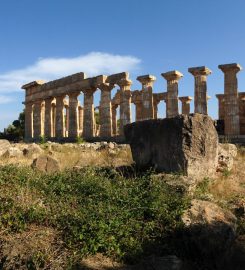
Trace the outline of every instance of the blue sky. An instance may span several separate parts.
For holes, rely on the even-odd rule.
[[[34,0],[2,0],[0,4],[0,31],[1,35],[0,44],[0,131],[15,119],[23,109],[24,91],[19,88],[24,83],[36,79],[51,80],[83,70],[91,76],[129,70],[133,81],[132,90],[141,88],[135,79],[138,75],[152,74],[158,78],[154,87],[155,92],[166,91],[166,81],[161,77],[160,73],[176,69],[185,74],[179,84],[179,95],[194,95],[194,80],[192,75],[187,72],[188,67],[207,65],[213,72],[208,78],[208,94],[212,97],[209,102],[209,114],[216,119],[218,110],[215,94],[224,92],[223,73],[216,67],[220,64],[236,62],[245,65],[245,0],[208,0],[204,1],[192,0],[123,0],[44,0],[40,1]],[[239,88],[241,92],[245,83],[245,75],[242,70],[238,75],[239,81]],[[160,116],[164,116],[164,105],[160,105]],[[99,90],[95,96],[95,101],[98,105]]]

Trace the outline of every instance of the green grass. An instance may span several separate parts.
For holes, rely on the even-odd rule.
[[[116,259],[130,261],[134,261],[144,255],[153,253],[166,245],[165,238],[173,231],[183,226],[181,219],[181,215],[188,205],[188,201],[185,196],[167,185],[161,180],[152,178],[150,173],[140,176],[133,176],[127,179],[112,169],[106,169],[86,168],[79,171],[67,171],[50,175],[39,173],[28,168],[9,166],[0,167],[0,230],[10,233],[23,232],[32,224],[51,227],[58,230],[67,249],[81,257],[99,252]]]

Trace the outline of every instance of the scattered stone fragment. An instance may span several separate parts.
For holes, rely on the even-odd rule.
[[[2,139],[1,141],[0,139],[0,156],[1,156],[6,153],[6,152],[11,146],[10,142],[7,140]]]
[[[218,171],[222,172],[226,170],[230,171],[232,169],[233,165],[233,161],[237,154],[237,148],[234,144],[230,144],[226,143],[227,144],[221,144],[220,142],[218,149],[218,162],[217,171]]]
[[[40,171],[50,173],[58,171],[60,171],[60,166],[58,161],[52,157],[44,155],[42,156],[37,157],[39,158],[34,159],[32,164],[32,168],[34,168]]]
[[[26,148],[23,149],[23,153],[25,157],[31,158],[35,158],[37,157],[44,152],[42,148],[41,150],[41,147],[38,145],[34,143],[33,144],[29,144]]]
[[[10,147],[3,155],[3,157],[8,158],[18,158],[23,156],[23,152],[19,149],[15,147]]]

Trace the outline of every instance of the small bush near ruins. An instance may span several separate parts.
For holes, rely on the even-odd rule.
[[[150,254],[154,252],[166,252],[167,244],[164,239],[173,231],[182,227],[181,216],[188,203],[184,195],[169,187],[161,180],[152,178],[150,173],[140,176],[135,175],[127,179],[113,169],[86,168],[76,171],[69,170],[51,175],[39,173],[28,168],[9,166],[2,166],[0,170],[0,243],[0,256],[1,260],[0,269],[12,263],[10,257],[14,250],[19,248],[15,240],[10,253],[3,243],[7,243],[11,247],[11,239],[24,239],[19,242],[21,253],[26,253],[26,259],[22,258],[22,263],[31,265],[26,269],[33,269],[51,266],[56,268],[55,264],[62,256],[64,269],[68,269],[68,265],[86,255],[99,253],[103,253],[110,257],[134,262],[143,255]],[[28,241],[29,249],[22,246],[25,241],[33,235],[33,242]]]

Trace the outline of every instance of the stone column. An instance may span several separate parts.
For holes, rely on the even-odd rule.
[[[32,102],[30,102],[25,104],[25,140],[27,141],[32,139],[33,137],[33,106]]]
[[[112,130],[113,136],[116,136],[117,134],[117,109],[118,105],[117,104],[113,104],[115,105],[112,105]]]
[[[86,138],[91,138],[95,136],[95,128],[94,109],[94,99],[93,95],[96,90],[96,88],[89,88],[91,89],[83,90],[84,96],[84,112],[83,131],[83,137]]]
[[[64,103],[65,95],[61,95],[56,97],[56,114],[55,135],[57,139],[61,139],[65,137],[64,130],[65,132],[64,113]]]
[[[238,87],[237,77],[237,73],[242,69],[240,65],[236,63],[232,64],[228,64],[222,65],[217,66],[223,71],[224,75],[224,94],[225,98],[224,102],[225,108],[224,122],[225,128],[225,135],[240,135],[240,130],[239,109]]]
[[[123,79],[117,83],[120,87],[120,123],[119,134],[122,136],[124,136],[124,126],[127,124],[131,123],[131,94],[130,87],[132,83],[132,81],[131,80]]]
[[[66,112],[65,117],[65,137],[68,137],[69,135],[69,105],[65,103],[64,105],[65,109],[65,114]]]
[[[167,112],[166,117],[169,118],[177,116],[179,114],[178,107],[178,82],[181,77],[183,77],[183,74],[178,71],[177,72],[176,70],[165,73],[160,74],[167,80],[167,91],[166,110]]]
[[[80,94],[80,92],[77,92],[69,94],[69,126],[68,137],[72,139],[73,139],[77,138],[78,134],[78,100],[77,98]]]
[[[200,66],[202,67],[193,67],[188,69],[189,72],[194,76],[195,80],[195,85],[194,104],[194,111],[195,113],[206,114],[207,116],[207,77],[210,73],[211,75],[211,70],[204,66]]]
[[[52,109],[52,102],[53,98],[48,98],[46,99],[45,100],[45,118],[44,133],[45,137],[50,138],[52,137],[53,122]]]
[[[143,107],[141,99],[140,101],[137,100],[134,102],[135,106],[135,115],[136,113],[135,117],[135,121],[139,121],[143,120]]]
[[[180,97],[179,99],[182,103],[182,114],[187,115],[191,114],[190,113],[190,105],[192,98],[193,97],[187,96],[183,96],[185,97]]]
[[[111,91],[114,87],[114,85],[112,84],[104,83],[99,85],[99,87],[101,91],[101,98],[99,110],[100,120],[100,137],[111,137],[112,135],[112,117],[111,98]]]
[[[78,111],[79,125],[79,135],[81,136],[83,129],[83,107],[81,106],[78,107]]]
[[[42,109],[42,100],[36,100],[38,101],[34,101],[33,118],[33,136],[35,140],[38,140],[42,134],[42,117],[41,113]]]
[[[56,135],[56,101],[51,104],[52,110],[52,120],[53,124],[51,132],[51,136],[54,137],[56,137],[55,133]]]
[[[141,120],[153,119],[154,115],[153,108],[153,89],[152,91],[153,84],[156,79],[156,77],[152,75],[143,75],[145,76],[141,76],[137,77],[137,80],[142,83],[142,92],[141,90],[142,103],[141,116]]]

